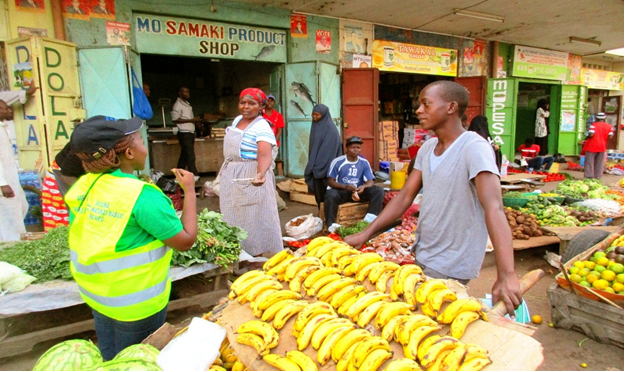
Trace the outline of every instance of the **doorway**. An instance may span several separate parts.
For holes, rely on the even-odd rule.
[[[540,100],[546,100],[549,104],[550,117],[546,119],[548,130],[548,144],[547,153],[550,154],[557,152],[558,136],[558,125],[557,104],[560,100],[558,88],[560,86],[553,84],[539,83],[519,82],[516,104],[516,124],[514,150],[524,143],[527,138],[535,139],[536,117],[537,107]]]

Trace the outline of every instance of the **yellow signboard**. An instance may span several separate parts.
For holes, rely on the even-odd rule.
[[[581,84],[593,89],[616,90],[624,90],[624,77],[623,73],[611,72],[609,71],[581,68]]]
[[[457,50],[410,44],[386,41],[382,40],[374,40],[373,45],[372,61],[373,67],[384,71],[405,72],[432,75],[453,76],[457,76],[458,55]]]

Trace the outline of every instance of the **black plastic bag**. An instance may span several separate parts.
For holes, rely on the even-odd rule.
[[[178,186],[174,179],[170,179],[165,177],[161,177],[157,180],[156,184],[163,192],[169,194],[176,193]]]

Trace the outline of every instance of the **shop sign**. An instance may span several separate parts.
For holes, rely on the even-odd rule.
[[[372,63],[372,57],[367,55],[355,54],[353,56],[352,68],[370,68]]]
[[[564,81],[567,79],[569,54],[567,53],[516,45],[513,65],[513,76],[520,77],[554,80]]]
[[[452,49],[439,48],[435,47],[401,43],[379,40],[374,40],[372,57],[373,67],[385,71],[404,72],[433,75],[452,76],[457,76],[457,51]]]
[[[561,115],[560,132],[570,132],[575,131],[577,120],[577,113],[579,98],[579,91],[578,86],[563,86],[562,92],[561,103]]]
[[[501,146],[502,153],[510,156],[514,156],[514,132],[513,123],[515,119],[514,115],[515,97],[515,81],[512,79],[488,79],[486,114],[490,127],[490,132],[495,143]]]
[[[252,60],[268,62],[286,62],[286,31],[266,28],[174,17],[137,14],[134,21],[137,46],[140,53],[147,53],[247,60]]]
[[[586,86],[591,89],[616,90],[624,90],[624,75],[620,73],[608,71],[582,68],[581,79],[581,84]]]

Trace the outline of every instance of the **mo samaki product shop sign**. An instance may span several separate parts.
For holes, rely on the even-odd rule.
[[[136,39],[139,52],[144,53],[197,56],[245,60],[254,60],[266,62],[286,62],[287,51],[286,46],[286,31],[274,29],[239,25],[216,22],[208,22],[191,19],[161,16],[137,14],[134,21]]]
[[[385,71],[405,72],[432,75],[453,76],[457,76],[457,68],[458,60],[457,55],[457,50],[418,45],[393,42],[381,40],[374,40],[373,44],[372,63],[373,67]]]

